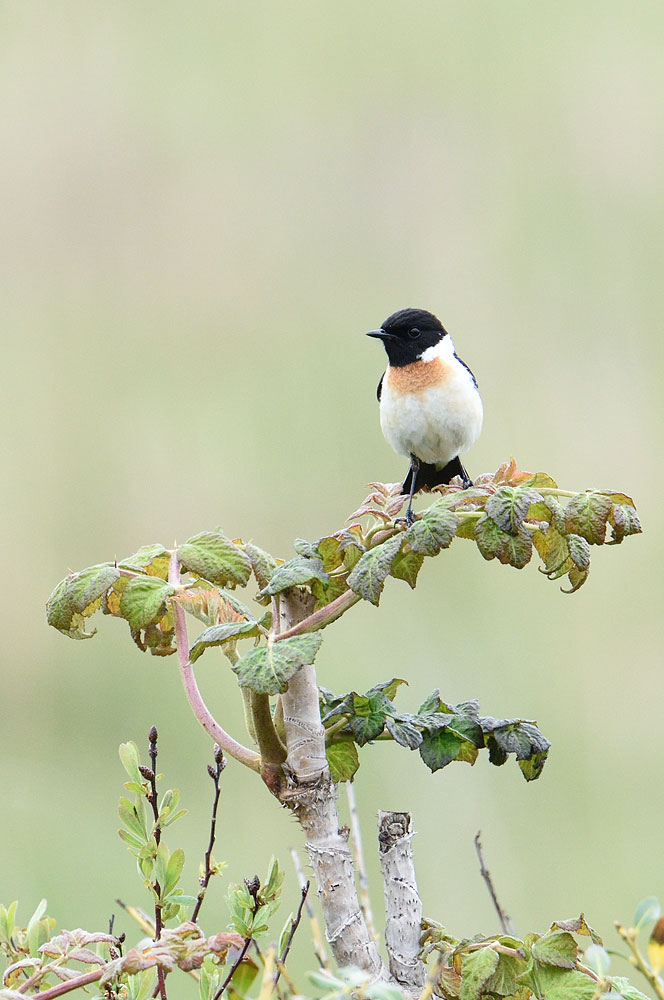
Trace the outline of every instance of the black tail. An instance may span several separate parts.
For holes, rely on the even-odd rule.
[[[415,493],[421,490],[429,490],[435,486],[448,484],[456,476],[460,476],[466,488],[472,485],[467,472],[461,462],[460,457],[456,456],[441,469],[437,469],[435,465],[420,462],[417,473]],[[411,465],[402,487],[402,494],[410,494],[412,483],[413,469]]]

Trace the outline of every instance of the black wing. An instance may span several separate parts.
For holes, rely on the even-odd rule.
[[[384,380],[385,373],[383,373],[377,387],[377,393],[376,391],[377,399],[379,402],[381,398],[383,380]]]
[[[459,362],[469,373],[476,388],[478,388],[478,384],[474,374],[466,363],[455,353],[454,356]]]

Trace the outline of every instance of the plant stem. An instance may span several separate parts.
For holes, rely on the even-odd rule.
[[[214,783],[215,794],[213,800],[209,839],[204,858],[204,871],[201,880],[201,886],[194,909],[190,918],[193,923],[197,922],[198,917],[213,870],[211,866],[212,854],[216,836],[216,825],[218,806],[220,795],[220,775],[225,766],[225,760],[220,747],[215,743],[214,751],[215,767],[209,766],[208,771]]]
[[[184,689],[191,708],[198,721],[213,739],[229,756],[256,772],[260,772],[261,762],[260,755],[234,740],[216,721],[205,704],[199,690],[189,658],[189,646],[184,608],[176,601],[171,601],[174,616],[177,653]],[[176,549],[171,556],[169,568],[169,583],[174,586],[178,586],[180,582],[179,565]]]
[[[349,588],[328,605],[319,609],[289,628],[273,636],[273,641],[278,642],[307,632],[316,631],[325,627],[338,618],[347,610],[362,599]]]
[[[660,1000],[664,1000],[664,987],[660,978],[650,966],[641,952],[638,946],[637,931],[633,928],[626,929],[617,921],[615,925],[620,936],[627,944],[633,954],[635,965],[649,982]]]
[[[52,1000],[69,992],[89,985],[100,979],[104,970],[101,968],[96,970],[58,984],[45,991],[36,994],[32,994],[31,1000]]]
[[[308,880],[301,889],[301,898],[295,918],[292,921],[291,929],[289,935],[279,962],[279,966],[273,982],[274,989],[277,986],[283,966],[290,950],[294,936],[301,920],[303,908],[306,900],[310,885]]]

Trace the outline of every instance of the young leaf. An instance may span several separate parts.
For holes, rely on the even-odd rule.
[[[420,552],[412,551],[404,552],[403,550],[397,554],[392,563],[390,575],[397,579],[401,579],[408,583],[411,588],[415,588],[417,577],[424,561],[424,555]]]
[[[613,506],[609,497],[600,493],[591,492],[577,495],[569,501],[566,510],[566,532],[582,536],[591,544],[603,545],[605,540],[607,520]]]
[[[185,859],[184,851],[178,847],[173,852],[168,860],[165,872],[164,883],[161,887],[163,896],[166,897],[170,895],[177,885],[183,870]]]
[[[312,632],[279,641],[272,641],[267,644],[256,647],[243,656],[233,668],[238,677],[240,685],[261,693],[276,694],[286,690],[288,680],[301,666],[312,663],[322,641],[320,633]]]
[[[487,981],[493,974],[498,966],[499,958],[498,953],[489,946],[463,956],[462,965],[462,976],[460,994],[460,1000],[478,1000],[484,993],[483,987]]]
[[[658,921],[662,913],[662,909],[658,898],[654,896],[649,896],[640,901],[636,909],[634,917],[633,925],[636,930],[640,930],[642,927],[651,922]]]
[[[356,594],[378,606],[385,580],[389,574],[392,563],[402,544],[402,535],[398,534],[389,538],[380,545],[364,553],[348,577],[348,585]]]
[[[195,574],[219,586],[233,588],[238,585],[243,586],[247,583],[251,572],[251,562],[244,549],[235,544],[220,531],[198,533],[178,548],[178,557],[184,570]]]
[[[413,552],[420,553],[425,556],[433,556],[450,545],[456,533],[458,525],[458,517],[449,507],[444,500],[436,500],[407,530],[404,535],[404,541],[408,542]]]
[[[575,969],[579,951],[572,935],[566,931],[557,929],[548,932],[535,941],[532,947],[532,956],[539,964],[553,965],[560,968]]]
[[[640,533],[642,530],[639,518],[631,500],[628,504],[614,503],[609,518],[609,522],[612,527],[612,537],[609,544],[619,544],[626,535]]]
[[[337,783],[352,780],[359,767],[359,759],[356,744],[349,740],[345,740],[330,743],[326,748],[326,754],[332,782]]]
[[[326,585],[330,578],[323,568],[323,563],[319,558],[302,555],[298,555],[275,569],[270,578],[269,584],[262,589],[261,596],[273,596],[290,587],[307,584],[316,579]]]
[[[174,593],[174,588],[165,581],[158,577],[145,576],[131,579],[124,589],[120,601],[120,613],[128,622],[131,630],[138,630],[158,621],[164,614],[166,610],[166,599]]]
[[[95,631],[89,632],[85,630],[85,619],[99,609],[102,597],[120,576],[119,570],[113,564],[105,563],[88,568],[76,573],[71,574],[58,584],[51,594],[46,604],[48,624],[72,638],[81,639],[91,637]]]
[[[512,535],[516,534],[526,516],[531,505],[543,500],[542,495],[532,488],[524,486],[515,487],[503,486],[487,499],[485,510],[486,515],[494,521],[502,531]]]
[[[253,544],[248,542],[244,546],[244,550],[249,559],[253,573],[259,588],[263,588],[268,584],[272,574],[278,566],[277,560],[271,555]]]
[[[123,766],[130,779],[140,786],[143,780],[139,770],[140,760],[137,745],[132,741],[120,744],[119,749],[119,755]]]
[[[210,646],[218,646],[241,637],[255,637],[261,634],[256,621],[240,621],[212,626],[201,633],[192,646],[190,652],[190,660],[193,664]]]
[[[145,573],[151,576],[157,576],[165,580],[168,578],[168,572],[170,557],[170,552],[159,544],[143,546],[133,555],[124,559],[119,563],[120,567]]]

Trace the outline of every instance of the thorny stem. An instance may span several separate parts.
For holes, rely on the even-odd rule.
[[[198,721],[218,745],[230,756],[256,772],[260,772],[261,762],[260,755],[234,740],[219,724],[211,714],[201,696],[189,658],[189,647],[185,613],[184,609],[175,599],[172,603],[175,625],[176,644],[181,676],[186,695],[192,710]],[[180,581],[177,549],[171,555],[169,570],[169,583],[174,586],[178,586]]]
[[[626,943],[632,952],[633,956],[633,963],[649,982],[660,1000],[664,1000],[664,987],[661,980],[648,963],[638,947],[637,931],[633,928],[626,929],[617,921],[615,925],[620,936]]]
[[[198,917],[213,870],[211,866],[212,852],[215,843],[217,814],[220,795],[220,775],[226,764],[222,751],[218,744],[214,744],[214,751],[215,767],[209,766],[208,771],[213,781],[215,790],[212,808],[209,839],[204,858],[204,871],[200,882],[201,886],[194,909],[190,918],[193,923],[197,922]]]

